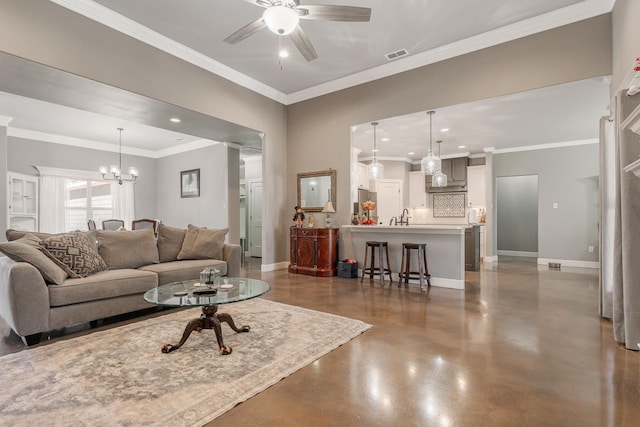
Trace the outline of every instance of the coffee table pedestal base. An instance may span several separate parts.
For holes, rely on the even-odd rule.
[[[245,325],[237,328],[231,316],[227,313],[217,313],[218,305],[208,305],[202,307],[202,313],[200,318],[189,321],[185,329],[182,337],[180,341],[177,345],[165,344],[162,349],[162,353],[168,353],[179,349],[187,340],[194,330],[199,332],[203,329],[214,329],[219,348],[222,355],[227,355],[232,353],[232,347],[224,344],[221,327],[222,322],[226,323],[236,332],[249,332],[251,326]]]

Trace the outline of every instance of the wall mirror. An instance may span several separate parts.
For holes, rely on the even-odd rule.
[[[321,212],[328,200],[332,201],[335,209],[337,210],[336,201],[336,170],[329,169],[324,171],[301,173],[297,173],[297,205],[302,207],[306,212]]]

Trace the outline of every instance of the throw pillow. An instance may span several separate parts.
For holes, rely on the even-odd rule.
[[[107,265],[94,248],[95,246],[84,233],[70,233],[66,234],[53,236],[40,241],[40,245],[46,255],[66,271],[71,278],[86,277],[97,272],[107,270]]]
[[[8,242],[14,241],[22,238],[28,234],[34,235],[40,239],[46,239],[54,234],[48,233],[42,233],[34,232],[19,230],[11,229],[7,229],[5,233]]]
[[[180,252],[185,238],[186,230],[165,225],[161,223],[158,225],[157,248],[158,246],[159,261],[162,262],[176,261],[179,253]]]
[[[98,245],[98,251],[106,263],[109,269],[137,268],[146,265],[159,263],[158,251],[153,230],[152,228],[140,230],[131,231],[97,230]]]
[[[4,242],[0,243],[0,251],[16,262],[25,262],[30,264],[37,268],[42,275],[45,281],[49,283],[53,283],[58,285],[62,284],[69,275],[60,266],[53,261],[40,249],[39,244],[40,238],[32,234],[26,234],[25,236],[17,240],[10,242]]]
[[[189,224],[187,229],[182,247],[177,257],[178,260],[189,259],[223,259],[223,250],[225,238],[229,228],[219,229],[212,229],[202,228]]]

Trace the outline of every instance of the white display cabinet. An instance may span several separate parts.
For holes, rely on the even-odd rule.
[[[8,187],[8,199],[7,203],[8,209],[8,221],[7,228],[25,231],[38,231],[39,224],[38,221],[38,178],[34,176],[25,175],[12,172],[8,172],[7,177]]]

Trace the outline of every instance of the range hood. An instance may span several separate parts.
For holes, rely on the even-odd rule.
[[[459,157],[457,158],[441,159],[441,167],[444,174],[447,175],[447,187],[432,187],[432,175],[425,175],[425,189],[427,193],[438,193],[461,192],[467,192],[467,173],[468,157]]]

